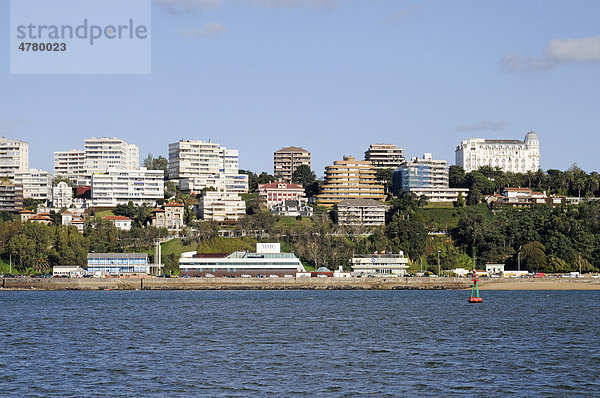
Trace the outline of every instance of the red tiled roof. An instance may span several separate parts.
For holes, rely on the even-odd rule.
[[[23,214],[27,213],[29,214],[33,214],[34,212],[30,210],[29,210],[26,209],[21,211],[18,213]]]
[[[182,207],[185,205],[178,203],[177,203],[171,202],[173,203],[168,203],[163,206],[165,207]]]

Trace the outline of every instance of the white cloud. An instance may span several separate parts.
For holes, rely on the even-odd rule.
[[[186,37],[190,39],[204,39],[211,38],[215,36],[223,34],[227,32],[227,27],[216,21],[207,23],[202,26],[197,28],[189,29],[182,31],[182,34]]]
[[[462,132],[468,132],[489,131],[494,132],[503,130],[510,124],[506,121],[498,121],[482,120],[471,124],[458,127],[456,130]]]
[[[537,71],[550,69],[561,65],[573,63],[593,63],[600,62],[600,36],[594,36],[577,39],[554,39],[550,41],[543,51],[543,56],[538,57],[526,56],[522,56],[518,54],[508,54],[500,60],[501,68],[504,72],[525,71]]]

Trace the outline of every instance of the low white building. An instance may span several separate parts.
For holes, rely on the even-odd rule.
[[[412,188],[408,191],[419,196],[426,196],[429,202],[456,202],[460,194],[462,194],[464,200],[467,198],[469,189],[465,188]]]
[[[404,257],[404,253],[400,252],[399,254],[373,254],[357,255],[352,258],[351,262],[354,275],[388,275],[401,276],[405,275],[408,268],[408,258]]]
[[[21,185],[23,188],[23,198],[25,199],[29,198],[39,200],[48,201],[50,199],[52,177],[50,172],[42,170],[30,169],[27,171],[16,171],[14,181],[15,185]]]
[[[239,193],[219,191],[206,191],[200,199],[196,209],[200,219],[209,221],[224,222],[234,222],[236,221],[246,214],[246,203],[240,198]]]
[[[80,233],[83,233],[84,229],[85,221],[85,214],[83,209],[71,209],[65,211],[61,213],[61,219],[62,225],[69,226],[75,226]]]
[[[372,199],[346,199],[336,204],[336,216],[338,224],[343,225],[357,225],[372,226],[385,225],[385,212],[386,208],[383,203]]]
[[[205,188],[214,188],[218,190],[223,190],[229,192],[244,193],[248,193],[248,175],[244,174],[232,174],[221,173],[213,175],[202,175],[197,177],[180,179],[179,182],[180,191],[192,194],[198,194]]]
[[[131,229],[133,220],[127,217],[123,216],[107,216],[102,219],[112,222],[118,229],[127,231]]]
[[[73,278],[78,277],[82,277],[87,275],[87,270],[79,266],[73,265],[58,265],[53,267],[53,276],[60,277],[64,276]]]
[[[52,188],[52,206],[56,208],[68,208],[72,206],[73,202],[73,190],[66,182],[62,181]]]
[[[106,172],[92,174],[91,185],[91,195],[92,205],[98,207],[115,207],[120,204],[126,204],[130,201],[137,205],[147,204],[154,205],[158,199],[164,199],[164,172],[161,170],[148,170],[145,168],[138,169],[110,169]]]

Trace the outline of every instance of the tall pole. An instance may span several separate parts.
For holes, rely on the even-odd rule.
[[[581,260],[581,256],[579,253],[579,276],[583,275],[582,274]]]
[[[438,250],[437,253],[438,272],[438,276],[441,276],[440,258],[440,250]]]
[[[520,250],[518,253],[518,271],[520,271]]]

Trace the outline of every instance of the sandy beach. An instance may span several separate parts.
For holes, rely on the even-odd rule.
[[[506,278],[496,279],[480,279],[480,290],[600,290],[600,279],[585,277],[587,278],[547,278],[537,279],[533,278],[529,279]]]

